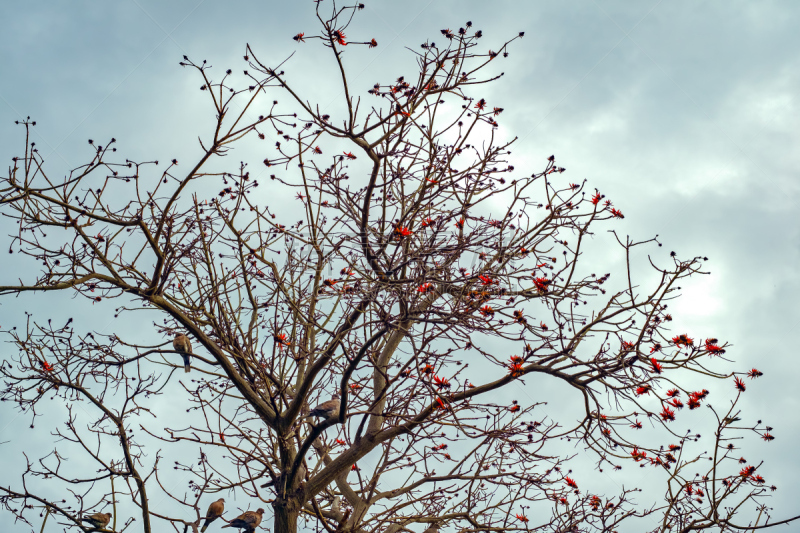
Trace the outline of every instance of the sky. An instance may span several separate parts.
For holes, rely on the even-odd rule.
[[[506,110],[502,123],[507,138],[518,136],[510,161],[526,175],[542,169],[547,156],[554,153],[570,181],[588,180],[626,214],[616,231],[641,240],[658,234],[662,253],[674,250],[684,257],[707,256],[709,275],[683,285],[683,296],[671,305],[678,329],[731,342],[729,370],[742,371],[755,366],[766,375],[750,386],[743,405],[749,419],[761,419],[775,428],[773,443],[747,442],[754,456],[768,456],[761,475],[779,487],[770,503],[778,520],[797,511],[799,459],[791,443],[800,438],[799,393],[793,376],[794,334],[800,326],[798,267],[800,263],[800,127],[800,33],[800,5],[792,2],[615,1],[536,2],[530,1],[406,0],[402,3],[369,0],[351,31],[380,45],[372,54],[353,52],[352,83],[362,89],[415,71],[410,49],[470,20],[485,32],[488,46],[525,31],[501,65],[504,76],[479,96]],[[246,69],[242,59],[246,43],[271,62],[297,51],[290,63],[293,77],[312,101],[331,106],[341,92],[319,47],[300,48],[290,37],[299,32],[316,32],[312,1],[121,0],[113,2],[71,0],[44,2],[3,2],[0,15],[5,24],[0,36],[0,156],[5,162],[22,150],[24,139],[14,121],[29,116],[37,121],[34,139],[55,175],[83,162],[90,155],[87,139],[117,138],[122,152],[132,159],[191,159],[197,152],[197,133],[208,126],[209,111],[195,75],[177,65],[184,54],[222,68]],[[69,298],[0,300],[0,325],[23,324],[21,310],[69,312]],[[29,424],[6,407],[0,410],[0,441],[6,441],[0,463],[19,461],[22,445],[13,436]],[[621,267],[619,250],[599,238],[592,258],[604,272]],[[29,531],[1,513],[0,530]],[[0,283],[14,282],[18,276],[8,258]],[[97,316],[98,328],[130,327]]]

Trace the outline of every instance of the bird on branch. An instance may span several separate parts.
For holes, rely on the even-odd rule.
[[[182,354],[184,363],[184,368],[186,373],[189,373],[191,369],[191,346],[188,336],[178,332],[173,340],[173,346],[175,350]]]
[[[264,508],[260,508],[255,511],[247,511],[231,521],[229,524],[222,526],[222,528],[233,527],[241,529],[245,529],[246,532],[253,533],[261,522],[264,511]]]
[[[224,498],[221,498],[216,501],[210,504],[207,511],[206,516],[205,522],[201,530],[201,533],[206,531],[206,530],[211,523],[222,515],[224,511]]]
[[[328,420],[339,416],[340,406],[340,399],[338,394],[333,396],[331,400],[321,403],[313,409],[310,412],[305,418],[316,417]]]
[[[106,527],[109,523],[112,516],[112,513],[98,513],[100,512],[82,518],[82,521],[89,523],[96,529],[102,529]]]

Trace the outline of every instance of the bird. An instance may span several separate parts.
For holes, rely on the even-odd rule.
[[[423,532],[424,533],[437,533],[439,532],[439,528],[438,525],[432,525]]]
[[[82,518],[82,521],[90,523],[93,527],[98,529],[105,528],[109,524],[112,514],[110,513],[98,513],[100,512]]]
[[[220,498],[210,504],[207,511],[206,516],[205,522],[201,530],[201,533],[206,531],[211,522],[212,522],[221,516],[224,511],[224,498]]]
[[[310,412],[305,418],[314,417],[319,417],[327,420],[334,417],[338,417],[340,409],[340,400],[338,395],[334,395],[331,400],[321,403],[313,409]]]
[[[173,340],[173,345],[174,349],[182,354],[184,363],[184,368],[186,373],[190,372],[191,368],[191,346],[188,336],[178,332]]]
[[[725,417],[723,420],[724,425],[726,426],[741,420],[739,417],[733,416],[735,417]]]
[[[244,528],[248,532],[252,533],[255,529],[260,524],[264,511],[263,507],[256,510],[258,511],[247,511],[231,521],[231,522],[221,527],[223,528],[232,527],[243,529]]]

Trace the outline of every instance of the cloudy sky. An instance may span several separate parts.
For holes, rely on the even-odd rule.
[[[772,500],[777,520],[797,511],[799,459],[792,444],[800,435],[800,393],[792,374],[797,350],[792,340],[800,325],[798,267],[800,263],[800,102],[800,5],[792,2],[704,2],[700,1],[562,2],[443,0],[369,1],[352,30],[354,36],[377,39],[380,45],[370,56],[353,53],[352,82],[361,89],[414,71],[410,49],[439,36],[439,30],[472,20],[486,35],[487,47],[525,30],[501,65],[505,77],[479,96],[507,110],[502,125],[508,137],[519,136],[511,162],[525,174],[540,170],[545,157],[554,153],[571,181],[588,180],[626,214],[618,230],[640,240],[658,234],[663,253],[673,249],[683,256],[707,256],[710,275],[684,285],[684,296],[673,307],[677,328],[701,337],[714,336],[732,342],[730,371],[756,367],[766,375],[749,387],[744,408],[748,420],[758,418],[775,427],[773,443],[748,442],[753,457],[769,455],[761,474],[779,487]],[[22,149],[21,129],[12,123],[29,115],[37,121],[35,141],[56,175],[83,162],[89,154],[86,139],[118,138],[122,152],[133,159],[190,158],[197,153],[196,138],[210,117],[196,78],[177,64],[183,55],[240,71],[246,42],[271,63],[298,50],[291,63],[292,79],[307,91],[309,99],[327,106],[340,92],[319,47],[298,48],[291,35],[316,31],[312,1],[120,0],[116,2],[73,1],[4,2],[0,8],[0,157],[7,162]],[[21,311],[55,307],[29,300],[0,302],[0,326],[22,323]],[[1,442],[29,424],[5,408],[0,411]],[[596,259],[607,271],[622,266],[614,248],[598,246]],[[19,461],[19,443],[6,444],[0,463]],[[27,531],[0,514],[0,530]],[[1,283],[13,282],[18,274],[3,267]]]

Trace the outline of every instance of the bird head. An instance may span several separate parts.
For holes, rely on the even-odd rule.
[[[258,508],[256,512],[258,515],[262,515],[265,512],[263,508]]]

